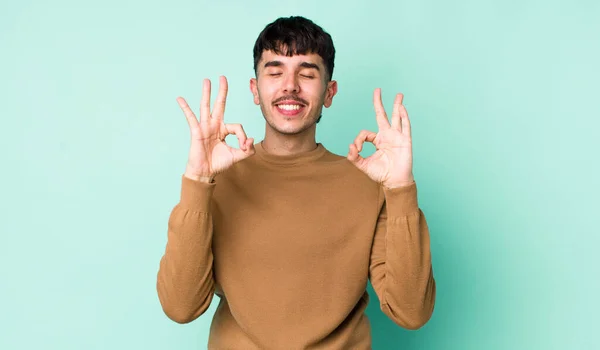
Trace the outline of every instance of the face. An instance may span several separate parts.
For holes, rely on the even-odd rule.
[[[264,51],[260,61],[257,66],[257,77],[250,80],[250,88],[254,97],[254,103],[260,106],[267,123],[267,127],[278,133],[289,135],[295,135],[316,127],[316,123],[322,112],[322,108],[331,106],[333,97],[337,91],[337,83],[333,81],[327,81],[327,72],[322,59],[318,54],[296,55],[290,57],[278,55],[271,51]]]

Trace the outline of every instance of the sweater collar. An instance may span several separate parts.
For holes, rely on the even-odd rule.
[[[264,140],[259,143],[255,145],[256,156],[257,155],[263,160],[274,164],[285,165],[304,164],[312,162],[318,159],[324,155],[327,151],[321,143],[317,143],[317,147],[315,149],[291,155],[276,155],[269,153],[264,149],[263,144]]]

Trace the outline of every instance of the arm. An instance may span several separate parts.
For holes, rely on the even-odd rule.
[[[170,215],[168,223],[168,239],[164,254],[161,259],[157,279],[157,290],[159,299],[164,312],[172,320],[179,323],[187,323],[193,321],[205,312],[211,303],[214,291],[212,242],[213,226],[210,210],[210,204],[215,184],[202,181],[196,181],[183,176],[180,201],[173,209]]]
[[[199,121],[183,97],[176,98],[183,111],[190,128],[191,142],[186,170],[183,176],[180,201],[172,210],[168,223],[168,240],[164,254],[161,260],[157,278],[157,291],[162,308],[168,317],[179,323],[187,323],[193,321],[205,312],[211,303],[215,289],[213,273],[213,255],[212,248],[213,226],[210,207],[215,185],[212,181],[215,175],[225,170],[235,163],[254,154],[253,138],[247,138],[241,124],[224,124],[223,117],[228,86],[225,77],[221,75],[218,93],[214,109],[210,112],[210,97],[211,85],[210,80],[204,78],[200,115]],[[226,144],[225,137],[231,134],[236,134],[241,148],[236,149]]]
[[[420,328],[430,319],[434,308],[436,289],[431,260],[429,230],[423,212],[418,208],[416,183],[393,189],[382,187],[382,194],[385,198],[383,207],[379,215],[371,253],[370,272],[370,280],[379,299],[381,310],[393,321],[400,326],[412,330]]]

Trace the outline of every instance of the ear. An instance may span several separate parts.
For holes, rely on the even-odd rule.
[[[333,80],[327,83],[326,94],[324,101],[324,105],[327,109],[331,106],[333,97],[336,95],[338,87],[337,86],[337,81]]]
[[[254,103],[257,105],[261,104],[260,103],[260,101],[258,93],[257,79],[255,78],[251,78],[250,81],[250,89],[253,95]]]

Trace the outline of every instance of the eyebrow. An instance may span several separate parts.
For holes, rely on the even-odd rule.
[[[318,71],[320,71],[320,69],[318,65],[313,63],[307,62],[302,62],[301,64],[300,62],[300,67],[306,68],[310,68],[315,69]],[[264,68],[271,67],[277,67],[285,65],[280,61],[269,61],[264,64]]]

